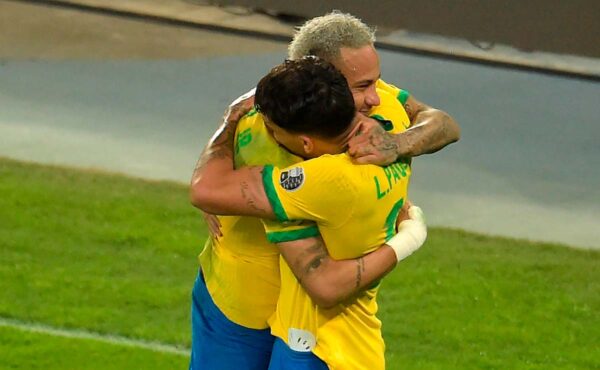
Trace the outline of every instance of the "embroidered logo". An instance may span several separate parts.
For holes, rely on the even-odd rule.
[[[303,185],[305,177],[302,167],[296,167],[281,173],[280,178],[280,185],[288,191],[294,191],[299,189]]]

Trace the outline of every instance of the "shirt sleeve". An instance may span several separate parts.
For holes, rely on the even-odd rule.
[[[265,166],[263,173],[263,183],[267,196],[276,216],[279,221],[287,221],[300,219],[314,221],[319,225],[324,224],[331,226],[345,222],[352,214],[357,196],[356,187],[351,175],[347,170],[349,159],[342,155],[335,156],[324,156],[297,164],[283,169],[271,166]]]
[[[385,91],[395,96],[398,101],[404,106],[411,94],[407,91],[399,88],[380,79],[376,82],[376,87]]]
[[[406,130],[411,124],[410,120],[402,104],[397,100],[395,96],[384,90],[377,88],[377,92],[380,99],[380,105],[373,107],[369,113],[369,116],[379,121],[382,127],[387,131],[395,134]]]
[[[320,234],[318,227],[314,222],[303,220],[282,222],[271,220],[262,220],[265,229],[267,240],[272,243],[279,243],[286,242],[319,236]]]

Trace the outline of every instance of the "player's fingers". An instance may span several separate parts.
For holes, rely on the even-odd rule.
[[[355,164],[369,164],[376,163],[377,159],[376,155],[372,154],[368,154],[368,155],[359,156],[355,157],[352,158],[352,162]]]
[[[358,136],[352,136],[349,141],[349,143],[353,143],[357,144],[364,143],[368,143],[369,141],[369,136],[367,135],[360,135]]]
[[[409,211],[409,210],[413,205],[411,201],[407,200],[408,201],[404,202],[399,212],[397,220],[397,223],[410,218]]]
[[[409,208],[408,212],[411,219],[418,221],[425,224],[426,223],[425,216],[421,208],[413,205]]]
[[[209,214],[204,214],[204,217],[211,235],[215,237],[219,237],[223,235],[222,234],[220,228],[221,226],[219,221],[217,217],[213,215]]]
[[[398,214],[396,221],[396,230],[398,230],[398,227],[401,222],[410,219],[409,213],[408,211],[410,207],[409,202],[405,202],[407,203],[404,203]]]
[[[218,238],[222,236],[219,226],[213,223],[211,223],[210,230],[211,235],[216,238]]]
[[[354,137],[356,138],[360,138],[364,141],[372,129],[372,127],[367,123],[363,121],[361,121],[359,125],[357,127],[355,131]]]
[[[368,155],[373,154],[374,151],[372,146],[367,144],[362,144],[364,145],[357,145],[352,149],[354,149],[352,152],[354,157],[360,157]]]
[[[206,224],[209,232],[212,237],[216,237],[217,236],[216,231],[214,226],[215,226],[209,219],[205,219]]]
[[[236,103],[229,107],[229,110],[227,116],[228,121],[233,122],[237,122],[247,113],[253,108],[254,104],[254,94],[252,96],[244,99]]]
[[[379,125],[376,120],[373,119],[368,117],[362,116],[362,120],[361,118],[360,123],[359,131],[361,135],[370,133],[374,128]]]
[[[221,231],[221,226],[219,222],[218,221],[213,221],[213,226],[214,234],[219,237],[223,236],[222,232]],[[216,220],[216,218],[214,219]]]
[[[213,230],[213,233],[219,236],[221,236],[220,227],[219,223],[213,218],[211,218],[210,223]]]
[[[366,154],[364,150],[365,144],[357,143],[349,143],[348,151],[351,156],[358,156]]]

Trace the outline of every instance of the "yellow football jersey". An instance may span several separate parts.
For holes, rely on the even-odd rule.
[[[318,229],[309,223],[285,224],[281,232],[270,229],[265,238],[265,230],[259,219],[250,217],[220,216],[222,236],[217,239],[209,238],[203,251],[198,257],[206,282],[207,287],[215,303],[229,320],[243,326],[256,329],[265,329],[268,325],[267,320],[275,310],[280,286],[278,252],[273,243],[286,240],[289,236],[297,239],[318,235]],[[267,131],[262,115],[252,110],[240,120],[236,131],[235,144],[235,168],[252,165],[274,164],[279,167],[286,167],[303,160],[279,146]],[[401,112],[380,112],[382,117],[394,122],[401,122]],[[382,90],[380,95],[386,95],[384,106],[393,100]]]
[[[397,163],[384,168],[371,165],[354,166],[346,154],[332,156],[324,156],[280,170],[271,166],[265,167],[263,180],[268,197],[281,220],[305,219],[315,221],[324,240],[329,254],[333,259],[347,259],[359,257],[374,250],[394,235],[397,214],[406,199],[411,166],[405,163]],[[381,323],[376,317],[377,305],[375,298],[378,288],[374,287],[359,295],[357,299],[328,310],[322,309],[314,304],[285,263],[280,263],[282,287],[276,312],[270,322],[273,334],[288,342],[295,329],[313,334],[316,345],[313,351],[333,369],[384,369],[384,347],[380,329]]]
[[[315,221],[331,257],[335,259],[357,258],[374,250],[394,235],[396,218],[407,196],[408,185],[411,169],[408,163],[400,162],[384,167],[369,165],[353,165],[346,154],[324,156],[297,164],[282,170],[272,166],[266,166],[263,172],[263,185],[279,221],[302,219]],[[376,297],[378,285],[360,294],[356,299],[329,309],[324,309],[315,305],[299,283],[285,262],[281,260],[280,265],[282,286],[276,311],[269,322],[273,334],[285,341],[294,350],[310,350],[327,363],[330,369],[359,370],[377,370],[385,368],[384,345],[381,333],[381,322],[376,318],[377,306]],[[390,130],[397,132],[403,131],[410,123],[396,96],[379,93],[383,103],[370,113],[381,118],[391,117],[394,123]],[[300,239],[292,229],[288,235],[284,226],[271,231],[272,223],[266,222],[268,234],[276,234],[281,242]],[[298,343],[303,343],[306,348],[298,348]]]
[[[396,99],[400,102],[403,107],[410,96],[409,92],[405,90],[400,89],[395,86],[384,81],[380,79],[376,83],[376,88],[381,91],[384,91],[396,97]]]
[[[217,239],[210,238],[199,258],[200,263],[206,282],[207,287],[215,303],[229,320],[243,326],[256,329],[264,329],[268,327],[267,321],[275,309],[279,292],[280,282],[278,262],[279,254],[276,246],[267,241],[263,225],[259,219],[251,217],[227,216],[219,216],[223,236]],[[271,163],[287,166],[303,160],[284,150],[276,143],[267,130],[261,115],[253,109],[239,121],[236,133],[234,153],[236,168]]]

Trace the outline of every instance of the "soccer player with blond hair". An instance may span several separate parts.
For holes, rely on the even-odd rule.
[[[403,255],[388,248],[380,248],[360,258],[339,260],[331,258],[316,225],[302,223],[286,224],[279,230],[271,224],[266,233],[259,220],[250,217],[220,216],[221,235],[211,237],[200,257],[201,270],[194,289],[193,312],[193,344],[191,368],[222,369],[236,368],[261,369],[268,363],[273,339],[269,333],[267,320],[274,312],[280,290],[278,249],[268,242],[277,242],[288,263],[295,253],[303,257],[291,268],[297,279],[302,279],[302,287],[313,301],[327,307],[338,304],[388,273]],[[390,164],[399,158],[433,152],[458,139],[458,127],[448,115],[415,101],[406,91],[398,89],[379,80],[379,59],[373,47],[373,32],[353,16],[333,13],[311,20],[299,30],[290,46],[290,58],[298,59],[300,53],[322,55],[342,71],[350,87],[356,110],[379,119],[379,124],[365,124],[361,126],[362,135],[349,137],[350,157],[357,163]],[[273,164],[282,169],[304,159],[276,140],[283,133],[265,122],[263,114],[255,109],[248,111],[253,105],[253,96],[237,102],[230,107],[226,121],[235,122],[243,116],[236,129],[229,127],[216,137],[216,143],[228,136],[235,139],[233,156],[235,167]],[[192,195],[194,203],[201,205],[196,196],[206,183],[198,180],[216,178],[205,165],[210,159],[226,157],[227,153],[214,142],[204,153],[193,176]],[[298,183],[299,177],[297,171],[285,172],[289,183]],[[385,194],[387,177],[379,182],[378,195]],[[285,252],[286,242],[298,242],[292,254]],[[395,172],[387,172],[392,182],[403,172],[398,167]],[[300,135],[302,149],[313,144]],[[227,324],[225,330],[218,326],[222,323]],[[243,187],[236,194],[247,192]],[[227,359],[228,368],[221,359]],[[252,208],[256,203],[247,203]]]

